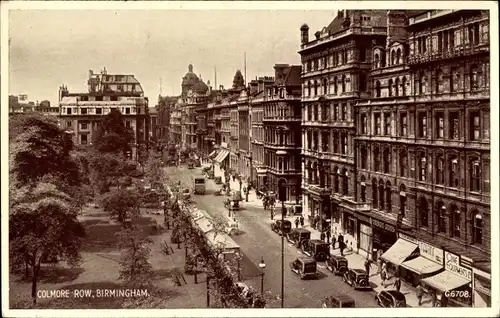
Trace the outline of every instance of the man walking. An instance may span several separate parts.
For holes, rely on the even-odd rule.
[[[400,275],[396,276],[395,283],[394,281],[394,286],[397,292],[398,291],[399,293],[401,286],[401,280],[399,276]]]
[[[368,259],[366,259],[364,263],[365,270],[367,274],[368,279],[370,276],[370,263]]]
[[[326,232],[327,243],[330,244],[331,233],[331,229],[329,227]]]
[[[332,249],[333,249],[337,248],[335,246],[336,242],[336,238],[334,235],[332,238]]]
[[[382,270],[380,274],[381,278],[381,284],[385,290],[386,286],[385,282],[387,278],[387,274],[385,270]]]
[[[380,274],[382,270],[382,259],[379,257],[377,260],[378,269],[377,274]]]
[[[341,234],[339,234],[338,238],[340,253],[341,251],[341,256],[344,256],[343,251],[345,247],[343,235]]]
[[[418,301],[418,306],[421,306],[423,294],[424,293],[422,285],[421,286],[420,282],[416,288],[416,294]]]
[[[304,227],[304,218],[302,214],[300,216],[300,223],[301,227]]]
[[[432,307],[436,307],[437,300],[437,296],[435,292],[433,291],[431,291],[431,297]]]
[[[325,232],[321,232],[320,236],[320,240],[323,241],[325,240]]]
[[[297,228],[298,228],[299,222],[299,218],[297,217],[294,222],[296,227]]]

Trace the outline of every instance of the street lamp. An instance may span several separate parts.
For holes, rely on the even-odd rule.
[[[264,293],[264,270],[266,266],[266,264],[264,263],[263,256],[259,264],[259,268],[261,269],[261,295],[265,294]]]

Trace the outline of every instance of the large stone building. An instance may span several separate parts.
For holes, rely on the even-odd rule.
[[[301,30],[303,43],[301,52],[306,68],[303,78],[303,122],[305,165],[304,191],[308,191],[305,200],[305,210],[311,215],[315,214],[314,193],[324,189],[324,203],[328,192],[333,192],[330,218],[333,232],[343,233],[349,248],[372,259],[382,258],[389,262],[390,268],[411,284],[423,283],[425,288],[441,294],[447,290],[464,290],[474,297],[448,299],[451,306],[490,306],[490,190],[489,13],[475,10],[379,11],[356,11],[344,11],[312,41],[308,41],[306,25]],[[336,77],[342,86],[345,72],[345,94],[354,94],[358,98],[354,103],[341,97],[333,102],[333,123],[329,124],[333,138],[315,131],[314,122],[328,118],[329,111],[323,111],[322,99],[313,97],[325,92],[321,76],[333,74],[333,83],[326,78],[326,87],[333,85],[333,94],[344,91],[335,88]],[[338,40],[348,36],[351,47],[346,54],[348,63],[331,74],[327,67],[314,72],[314,60],[342,48]],[[333,154],[340,150],[340,156],[332,160],[337,167],[330,171],[332,179],[328,182],[328,173],[320,171],[326,156],[318,150],[324,148],[324,140],[333,140]],[[355,40],[371,29],[363,42],[367,50],[361,55]],[[309,57],[313,57],[313,70],[308,72],[307,64]],[[341,28],[326,34],[328,29],[341,24]],[[331,103],[328,92],[323,103]],[[347,85],[350,76],[352,86]],[[340,108],[334,104],[340,100]]]
[[[140,144],[147,144],[149,132],[148,103],[148,98],[144,96],[143,90],[140,83],[133,75],[123,74],[108,74],[105,68],[98,75],[89,70],[88,92],[76,93],[70,93],[65,85],[59,88],[59,116],[62,128],[73,134],[73,143],[80,145],[86,145],[91,143],[94,133],[99,126],[100,120],[113,109],[119,110],[125,119],[125,126],[133,130],[135,139],[132,145],[132,152],[129,156],[134,160],[138,160],[140,156],[137,151]]]

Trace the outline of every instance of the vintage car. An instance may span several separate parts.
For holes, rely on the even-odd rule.
[[[276,220],[275,222],[271,224],[271,229],[275,232],[281,235],[283,234],[285,235],[289,233],[291,229],[292,225],[290,221],[288,220],[283,220],[285,221],[280,220]]]
[[[335,255],[330,255],[326,261],[326,268],[330,271],[336,275],[342,275],[347,271],[348,267],[348,262],[346,258],[341,256]]]
[[[300,279],[308,278],[309,277],[316,278],[317,276],[317,266],[316,262],[313,258],[305,257],[299,257],[289,264],[292,271],[298,275],[299,275]]]
[[[391,308],[396,307],[406,307],[406,299],[404,294],[396,290],[382,290],[376,295],[375,299],[378,305],[382,307],[387,307]]]
[[[286,237],[288,242],[289,242],[296,246],[296,247],[300,247],[304,241],[308,241],[310,239],[311,233],[310,231],[303,228],[295,228],[297,229],[292,229],[287,235]]]
[[[325,261],[330,253],[330,245],[327,243],[323,241],[315,239],[307,241],[307,244],[302,244],[302,253],[303,253],[308,256],[313,258],[317,261]]]
[[[336,294],[328,297],[325,297],[325,299],[322,304],[323,309],[324,308],[351,308],[355,307],[355,302],[353,298],[349,296],[340,294]]]
[[[367,274],[364,270],[360,269],[349,269],[344,273],[343,280],[345,282],[354,288],[354,289],[358,289],[371,290],[372,288],[369,283],[369,280]]]
[[[216,184],[222,184],[222,177],[218,176],[220,177],[215,177],[214,180]]]

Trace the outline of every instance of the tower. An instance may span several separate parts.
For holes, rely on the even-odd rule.
[[[307,24],[303,24],[300,29],[301,33],[301,44],[304,44],[308,42],[309,40],[309,28]]]

